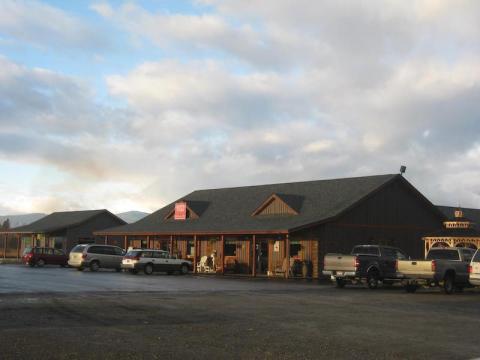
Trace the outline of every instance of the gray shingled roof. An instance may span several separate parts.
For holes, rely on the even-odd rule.
[[[399,175],[386,175],[277,184],[203,190],[195,191],[134,223],[97,232],[97,234],[126,234],[159,233],[170,234],[212,232],[226,233],[233,232],[291,231],[297,228],[324,221],[337,216],[373,192],[394,179],[401,179]],[[253,212],[266,200],[273,194],[277,194],[288,203],[292,203],[292,207],[299,211],[299,215],[269,216],[252,216]],[[189,207],[199,215],[199,219],[176,220],[166,220],[165,218],[172,210],[176,201],[185,200]]]
[[[28,225],[23,226],[11,229],[10,232],[42,233],[52,232],[61,230],[78,225],[104,212],[111,213],[105,209],[100,210],[69,211],[63,212],[55,212],[40,219]],[[119,218],[120,221],[125,222]],[[116,215],[110,214],[114,216]]]
[[[460,208],[461,209],[463,213],[465,218],[475,223],[475,228],[480,231],[480,209],[466,208]],[[456,217],[454,215],[455,211],[459,209],[459,208],[460,207],[441,206],[437,206],[438,209],[443,213],[444,213],[447,218],[452,220]]]

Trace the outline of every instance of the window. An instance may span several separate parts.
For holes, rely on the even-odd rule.
[[[461,250],[464,260],[465,261],[466,261],[470,262],[473,256],[473,254],[472,250],[464,249]]]
[[[396,257],[397,259],[402,260],[409,258],[401,251],[397,249],[395,249]]]
[[[93,246],[88,249],[88,253],[97,254],[104,254],[103,247],[99,246]]]
[[[143,251],[141,257],[146,258],[151,258],[152,256],[152,251]]]
[[[63,255],[64,255],[64,252],[60,250],[56,249],[54,251],[54,255],[60,255],[58,256]]]
[[[82,253],[85,248],[85,245],[78,245],[74,247],[71,251],[71,253]]]
[[[300,243],[296,242],[291,242],[290,245],[290,255],[291,257],[298,256],[302,248],[302,246]]]
[[[225,256],[235,256],[236,254],[236,244],[230,244],[226,243],[224,253],[225,251]]]
[[[395,249],[391,248],[382,248],[382,252],[381,250],[383,256],[386,257],[392,258],[396,258],[396,253]]]
[[[45,248],[44,250],[44,254],[49,255],[53,255],[54,253],[53,249],[51,248]]]
[[[480,252],[477,250],[473,259],[474,262],[480,262]]]
[[[121,248],[117,247],[114,247],[115,256],[116,255],[121,256],[125,255],[125,251]]]
[[[360,255],[358,254],[367,255],[380,255],[378,247],[370,246],[357,246],[353,248],[352,253],[354,255]]]
[[[428,253],[427,256],[426,260],[460,260],[458,251],[454,249],[443,249],[439,250],[433,250]]]

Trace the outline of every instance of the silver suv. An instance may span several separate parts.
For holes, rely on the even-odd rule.
[[[154,271],[165,272],[168,274],[178,271],[182,275],[187,274],[192,268],[192,264],[189,260],[179,259],[175,256],[170,255],[167,251],[147,249],[132,249],[124,256],[121,267],[134,274],[141,270],[147,275],[151,275]]]
[[[92,271],[97,271],[101,268],[109,268],[114,269],[117,271],[121,271],[121,265],[124,254],[125,256],[125,251],[119,247],[115,246],[94,244],[84,244],[80,245],[77,245],[70,251],[68,263],[71,267],[75,267],[80,271],[88,267]]]

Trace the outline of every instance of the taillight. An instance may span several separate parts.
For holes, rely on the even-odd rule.
[[[83,253],[82,256],[83,259],[86,259],[87,258],[87,254],[85,253]]]
[[[357,271],[360,266],[360,262],[358,258],[359,257],[354,257],[354,263],[355,271]]]
[[[473,273],[473,268],[470,264],[468,267],[468,272],[469,274]]]
[[[436,262],[437,261],[433,260],[431,262],[431,268],[432,272],[435,272],[437,267]]]
[[[395,262],[395,270],[398,271],[399,263],[398,258]]]

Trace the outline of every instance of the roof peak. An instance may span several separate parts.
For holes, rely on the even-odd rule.
[[[393,178],[397,176],[402,176],[398,174],[380,174],[376,175],[359,176],[351,177],[333,178],[323,179],[309,180],[295,181],[275,183],[258,184],[254,185],[239,186],[212,188],[199,189],[192,192],[208,191],[217,190],[227,190],[245,188],[251,188],[271,186],[287,185],[296,184],[300,184],[320,182],[336,181],[343,180],[348,180],[363,179],[379,177],[386,177]]]

